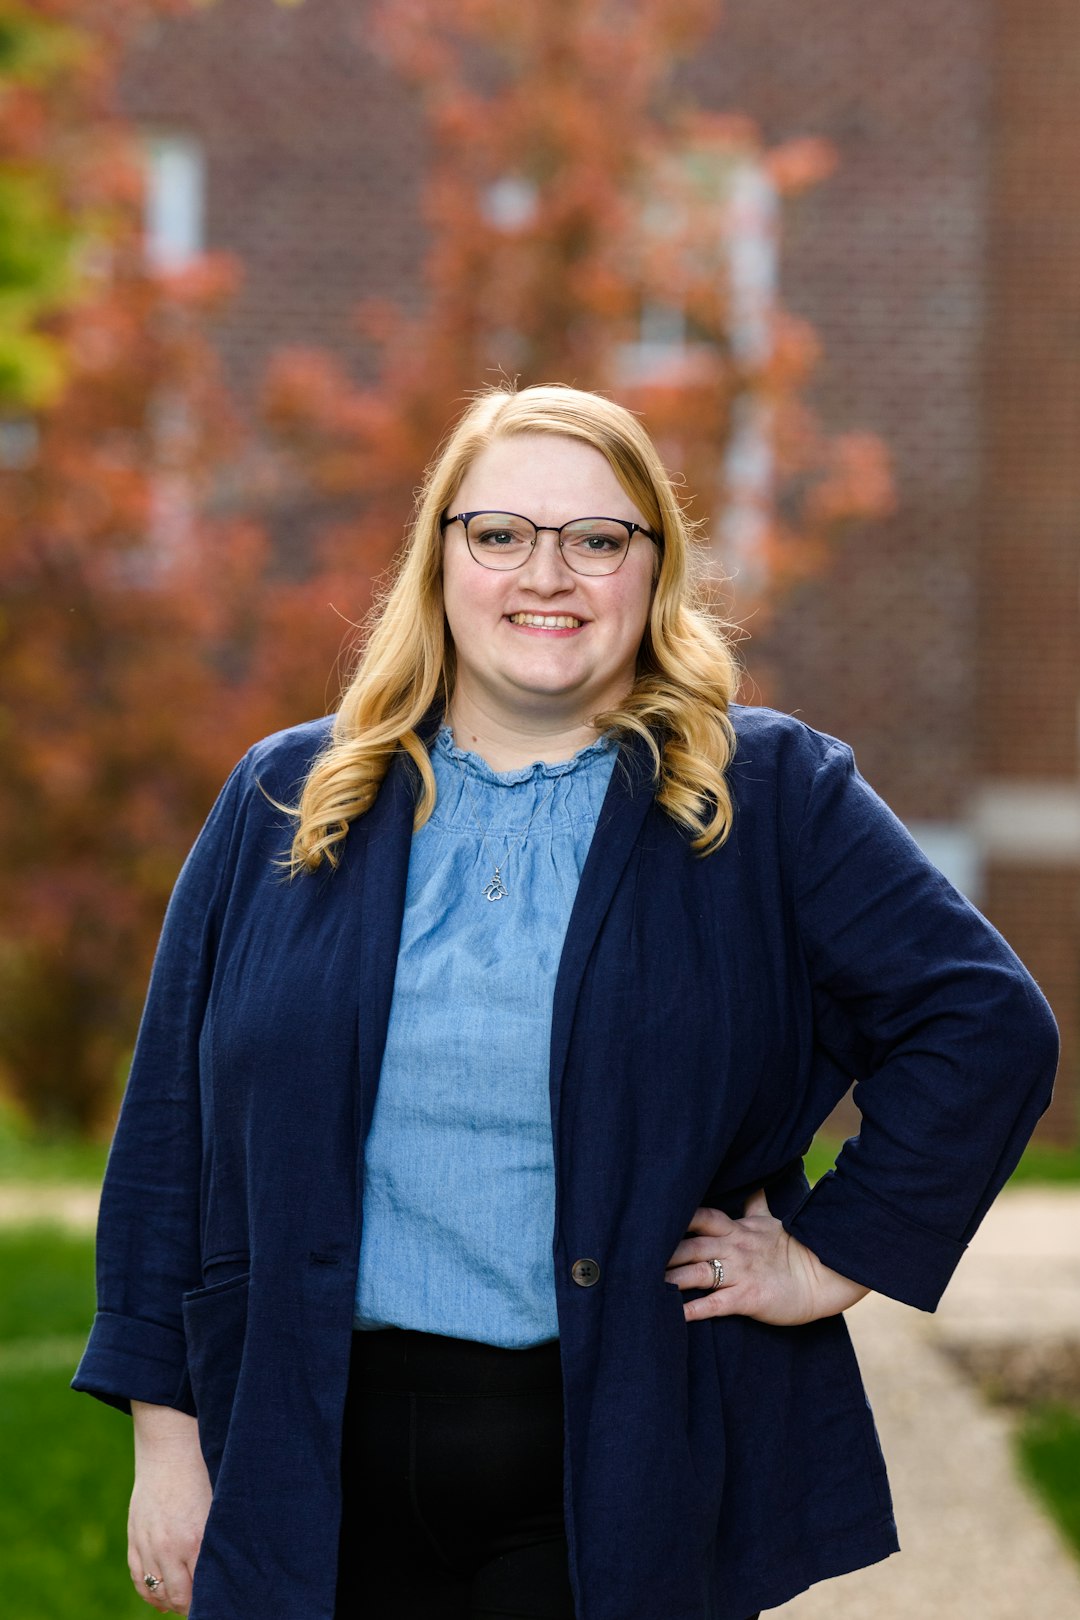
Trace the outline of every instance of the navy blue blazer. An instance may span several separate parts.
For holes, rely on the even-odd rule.
[[[699,1204],[741,1214],[746,1193],[764,1184],[774,1213],[832,1269],[911,1305],[930,1311],[1052,1095],[1057,1029],[1039,989],[1000,935],[940,874],[860,776],[847,745],[772,710],[736,706],[735,827],[727,844],[703,860],[659,807],[639,747],[623,746],[585,866],[562,953],[552,1012],[550,1091],[557,1194],[552,1241],[565,1401],[565,1507],[577,1620],[734,1620],[897,1550],[886,1471],[843,1316],[787,1328],[736,1318],[688,1323],[664,1266]],[[194,1413],[215,1492],[194,1582],[192,1620],[332,1620],[340,1512],[339,1449],[359,1248],[364,1144],[375,1100],[393,986],[414,806],[413,766],[399,756],[370,811],[350,826],[340,868],[286,882],[277,866],[292,830],[262,791],[289,802],[330,726],[318,720],[259,742],[232,772],[181,874],[169,906],[104,1185],[98,1237],[99,1310],[73,1385],[123,1409],[133,1397]],[[854,1076],[863,1127],[812,1191],[800,1155]],[[581,1257],[597,1262],[598,1280],[579,1285],[571,1269]]]

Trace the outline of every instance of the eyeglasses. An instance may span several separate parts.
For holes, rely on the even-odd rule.
[[[469,552],[480,565],[490,569],[506,571],[520,568],[532,554],[540,532],[554,532],[564,560],[574,572],[585,575],[603,575],[615,572],[623,562],[634,534],[639,532],[659,546],[661,540],[652,531],[631,521],[604,517],[586,517],[571,521],[558,528],[536,525],[523,515],[503,512],[463,512],[441,518],[441,530],[457,521],[464,525]]]

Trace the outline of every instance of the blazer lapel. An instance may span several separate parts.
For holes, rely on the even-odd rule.
[[[360,1134],[361,1151],[370,1127],[388,1028],[404,908],[415,803],[411,761],[402,752],[397,753],[371,809],[350,826],[348,860],[357,867],[351,887],[356,910],[359,964],[358,1014],[359,1018]]]
[[[643,741],[633,737],[622,743],[583,869],[562,950],[554,993],[550,1062],[550,1081],[554,1110],[553,1125],[558,1129],[558,1104],[577,1002],[586,964],[655,793],[651,757]]]

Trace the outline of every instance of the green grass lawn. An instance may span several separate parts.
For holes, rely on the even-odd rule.
[[[93,1240],[41,1227],[0,1231],[0,1457],[0,1609],[13,1620],[136,1620],[148,1611],[132,1588],[126,1565],[126,1516],[131,1474],[131,1420],[68,1388],[93,1312]]]
[[[1016,1444],[1022,1468],[1052,1513],[1076,1552],[1080,1555],[1080,1408],[1059,1404],[1041,1404],[1028,1409],[1017,1432]]]

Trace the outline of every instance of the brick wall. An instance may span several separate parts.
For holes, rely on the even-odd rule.
[[[364,5],[356,0],[308,0],[293,9],[268,0],[216,0],[216,4],[188,16],[162,20],[147,28],[129,58],[123,89],[124,106],[143,128],[191,132],[205,148],[208,173],[206,228],[208,245],[237,253],[246,268],[245,286],[217,327],[217,341],[234,385],[243,392],[254,388],[268,353],[281,342],[313,343],[333,349],[362,374],[367,350],[348,322],[354,304],[368,294],[415,300],[419,293],[412,271],[425,247],[418,199],[425,153],[423,125],[408,93],[367,47]]]
[[[1080,832],[1070,844],[1070,806],[1077,794],[1077,422],[1080,417],[1080,215],[1072,197],[1080,136],[1080,10],[1073,0],[814,0],[727,0],[721,29],[688,76],[704,104],[750,111],[770,139],[824,133],[840,148],[839,173],[790,208],[782,272],[786,301],[815,324],[827,348],[815,398],[830,427],[878,430],[895,454],[901,506],[893,520],[840,539],[828,575],[799,588],[750,648],[750,666],[768,700],[852,741],[864,773],[921,836],[956,839],[982,874],[975,897],[1039,975],[1066,1033],[1069,1058],[1049,1130],[1064,1136],[1074,1127],[1080,914]],[[247,264],[247,285],[218,328],[218,342],[237,388],[253,388],[266,355],[284,340],[327,344],[362,372],[368,356],[348,325],[350,306],[365,292],[416,298],[415,266],[425,241],[417,199],[425,146],[414,104],[369,52],[359,0],[315,0],[280,10],[265,0],[219,0],[215,8],[159,25],[130,57],[125,103],[143,125],[195,133],[207,151],[209,245],[234,249]],[[1056,789],[1026,798],[1035,829],[1050,803],[1049,835],[1011,845],[998,787]]]
[[[694,74],[703,101],[747,108],[771,141],[812,133],[832,138],[842,159],[834,178],[793,205],[786,232],[783,283],[787,303],[814,323],[826,346],[817,398],[830,427],[864,426],[884,435],[895,459],[901,508],[893,521],[842,539],[827,577],[798,590],[759,653],[767,655],[768,689],[778,705],[853,742],[863,771],[904,818],[953,818],[962,812],[972,769],[974,741],[974,525],[980,475],[980,405],[987,169],[987,28],[982,0],[908,0],[888,6],[868,6],[860,0],[819,0],[809,9],[798,0],[727,0],[715,50]]]
[[[979,526],[978,763],[989,913],[1035,973],[1056,1009],[1063,1036],[1062,1081],[1045,1129],[1065,1139],[1075,1130],[1080,988],[1080,629],[1080,264],[1080,10],[1069,0],[999,0],[995,8],[995,82],[988,240],[988,303],[984,366],[985,458]]]

